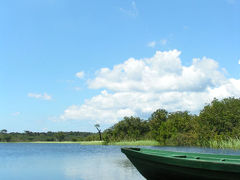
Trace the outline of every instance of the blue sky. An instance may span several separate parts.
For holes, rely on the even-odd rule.
[[[2,129],[21,132],[25,130],[38,131],[95,131],[94,124],[99,122],[103,129],[109,127],[126,115],[132,115],[147,118],[156,108],[165,108],[169,111],[187,110],[193,113],[198,113],[200,109],[214,97],[221,98],[232,96],[239,97],[240,93],[240,0],[200,0],[138,1],[125,0],[121,1],[101,1],[93,0],[89,1],[39,0],[32,1],[28,0],[16,1],[0,1],[0,100],[0,123]]]

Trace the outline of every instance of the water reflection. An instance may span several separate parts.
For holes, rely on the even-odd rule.
[[[64,166],[64,174],[66,177],[66,179],[73,179],[94,180],[98,179],[101,180],[139,180],[144,179],[137,171],[128,160],[122,159],[123,157],[119,155],[118,156],[94,155],[95,156],[81,158],[77,159],[76,158],[72,159],[66,159]]]
[[[54,180],[52,179],[61,180],[142,180],[144,179],[121,151],[119,146],[84,146],[77,144],[17,144],[11,143],[13,144],[0,144],[0,169],[1,179],[8,180]],[[147,148],[175,151],[209,153],[237,154],[240,155],[240,151],[226,150],[219,150],[206,148],[168,147],[144,147]]]
[[[130,168],[134,169],[134,167],[131,162],[127,159],[118,159],[118,161],[117,159],[115,163],[119,165],[121,167],[125,168],[129,168],[130,170]]]
[[[83,146],[76,144],[0,144],[0,166],[1,179],[8,180],[49,180],[55,179],[58,180],[130,180],[139,180],[144,179],[121,152],[119,146]]]

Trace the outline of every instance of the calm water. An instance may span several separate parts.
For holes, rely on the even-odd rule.
[[[120,152],[120,146],[84,146],[77,144],[46,144],[10,143],[8,144],[0,144],[0,171],[1,179],[8,180],[82,180],[142,180],[144,179],[132,165],[125,156],[125,155]],[[213,153],[236,154],[240,155],[240,151],[234,151],[193,148],[169,147],[149,147],[151,148],[155,148],[167,150],[209,153]]]

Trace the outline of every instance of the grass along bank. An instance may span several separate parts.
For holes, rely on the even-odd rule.
[[[136,141],[128,141],[112,142],[107,143],[104,141],[75,141],[77,142],[73,141],[60,141],[62,142],[54,141],[42,141],[28,142],[31,143],[58,143],[65,144],[72,143],[84,145],[110,145],[127,146],[157,146],[161,145],[156,141],[152,140],[140,140]]]
[[[32,142],[21,142],[24,143],[34,143],[45,144],[43,143],[48,144],[74,144],[89,145],[103,145],[104,143],[104,141],[36,141]]]
[[[111,142],[107,143],[104,141],[60,141],[62,142],[56,141],[43,141],[25,142],[0,142],[1,143],[34,143],[45,144],[72,144],[91,145],[107,145],[126,146],[162,146],[160,143],[154,140],[138,140],[136,141],[127,141]],[[235,139],[231,138],[227,139],[229,140],[220,140],[218,141],[214,140],[210,140],[207,146],[202,146],[216,149],[227,149],[240,150],[240,139],[236,138]],[[166,144],[165,146],[175,146],[171,144],[171,145]]]
[[[152,140],[139,140],[137,141],[127,141],[113,142],[109,142],[108,145],[113,145],[128,146],[157,146],[161,145],[156,141]]]
[[[139,140],[135,141],[128,141],[112,142],[108,142],[108,143],[104,141],[85,141],[79,142],[80,144],[85,145],[109,145],[126,146],[157,146],[161,145],[156,141],[152,140]]]
[[[234,138],[230,138],[227,140],[218,140],[220,141],[214,140],[210,141],[209,144],[210,148],[225,149],[227,149],[240,150],[240,139],[236,138],[232,139]]]

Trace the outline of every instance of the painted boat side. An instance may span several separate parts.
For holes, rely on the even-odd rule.
[[[209,154],[189,153],[184,153],[164,151],[143,149],[129,148],[122,148],[122,151],[145,178],[151,180],[160,179],[176,179],[176,177],[187,179],[215,179],[224,180],[228,179],[231,180],[240,179],[240,156],[216,155]]]

